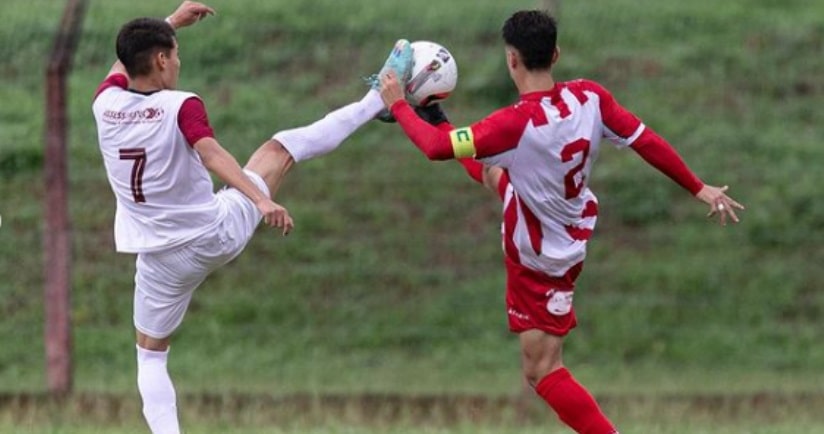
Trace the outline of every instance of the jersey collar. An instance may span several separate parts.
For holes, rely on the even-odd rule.
[[[145,96],[150,96],[163,90],[164,89],[157,89],[149,91],[140,91],[130,88],[126,89],[130,92]]]
[[[539,101],[547,97],[551,98],[559,96],[562,89],[561,84],[556,82],[552,89],[536,91],[525,93],[520,95],[520,99],[523,101]]]

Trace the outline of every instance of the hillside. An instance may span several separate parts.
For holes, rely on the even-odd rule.
[[[824,205],[817,200],[824,114],[819,108],[824,92],[824,7],[814,0],[715,2],[596,0],[561,4],[561,58],[554,76],[561,81],[585,76],[603,83],[624,104],[670,141],[707,183],[731,186],[731,195],[748,206],[740,225],[720,227],[704,218],[705,208],[630,152],[605,147],[593,172],[592,186],[601,201],[601,217],[576,297],[580,326],[572,333],[564,358],[600,390],[719,390],[812,387],[824,362],[820,319],[823,313]],[[495,198],[467,179],[458,164],[426,162],[394,125],[368,124],[332,155],[302,164],[289,177],[278,200],[292,211],[298,228],[286,239],[262,228],[241,258],[211,277],[200,289],[175,343],[172,369],[182,389],[278,391],[512,392],[519,388],[517,340],[505,330],[498,205]],[[451,1],[448,8],[420,7],[418,3],[322,0],[311,2],[214,0],[219,15],[181,32],[182,86],[203,96],[219,139],[241,162],[274,131],[307,123],[364,94],[361,77],[376,71],[396,38],[431,39],[447,45],[460,62],[459,90],[444,105],[454,124],[467,124],[517,98],[505,69],[498,28],[512,10],[540,5],[540,1]],[[5,0],[0,7],[5,24],[0,30],[0,169],[0,336],[0,384],[4,390],[42,390],[42,350],[43,68],[60,11],[60,2]],[[78,389],[131,390],[133,362],[131,315],[133,257],[114,254],[111,228],[114,205],[98,153],[89,104],[92,92],[114,59],[113,40],[120,23],[134,16],[168,14],[168,2],[91,2],[71,81],[70,205],[73,223],[73,320]]]

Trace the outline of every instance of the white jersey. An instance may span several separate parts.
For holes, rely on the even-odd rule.
[[[619,146],[629,146],[646,128],[639,119],[618,105],[608,92],[594,82],[580,80],[575,82],[559,83],[550,91],[525,94],[517,104],[500,110],[470,127],[453,131],[453,144],[462,140],[470,142],[477,158],[485,163],[505,168],[510,184],[503,193],[504,207],[503,238],[507,256],[515,262],[553,276],[562,276],[573,266],[583,261],[586,254],[586,242],[590,237],[597,218],[597,198],[588,187],[590,171],[597,156],[601,139],[606,137]]]
[[[110,185],[116,197],[117,205],[114,228],[117,251],[133,253],[157,251],[180,245],[214,229],[222,218],[211,177],[197,153],[187,142],[178,125],[178,114],[184,101],[197,95],[193,93],[165,90],[146,95],[127,90],[117,86],[105,87],[94,100],[93,109],[98,132],[99,147],[102,154]]]

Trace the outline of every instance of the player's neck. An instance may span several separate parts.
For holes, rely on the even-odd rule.
[[[535,72],[531,73],[526,73],[519,77],[515,84],[520,94],[523,94],[542,91],[548,91],[554,88],[555,82],[551,74],[546,72]]]
[[[139,92],[144,93],[148,93],[166,89],[165,88],[162,81],[162,80],[157,77],[153,76],[143,76],[134,78],[130,82],[130,89]]]

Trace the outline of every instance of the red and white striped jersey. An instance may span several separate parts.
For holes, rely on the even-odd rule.
[[[487,164],[505,168],[509,182],[502,194],[504,199],[502,228],[504,248],[508,257],[517,263],[553,276],[562,276],[573,266],[584,260],[587,242],[595,226],[598,212],[597,198],[588,187],[589,174],[598,155],[601,138],[607,138],[620,147],[630,146],[644,131],[645,126],[637,117],[619,105],[603,87],[592,81],[579,80],[556,84],[551,91],[524,94],[516,104],[499,110],[469,127],[451,132],[453,146],[459,152],[459,135],[463,134],[476,158]]]
[[[146,95],[128,90],[115,79],[111,84],[103,83],[92,106],[97,128],[99,145],[110,185],[116,197],[117,204],[114,229],[117,251],[133,253],[155,251],[180,245],[216,228],[221,218],[212,180],[196,151],[189,144],[179,126],[178,116],[184,101],[198,96],[187,92],[164,90]]]
[[[482,183],[481,169],[466,159],[473,157],[487,164],[504,168],[505,172],[499,190],[504,201],[504,245],[508,258],[514,263],[556,277],[562,277],[585,258],[586,244],[592,233],[598,213],[597,199],[588,187],[589,176],[603,137],[609,139],[618,147],[630,147],[648,162],[695,196],[705,185],[689,168],[673,147],[617,102],[608,91],[593,81],[577,80],[558,84],[549,90],[523,94],[517,103],[499,110],[471,126],[455,129],[445,121],[432,125],[417,115],[410,105],[402,99],[393,103],[389,109],[411,141],[431,160],[460,159],[471,177]]]

